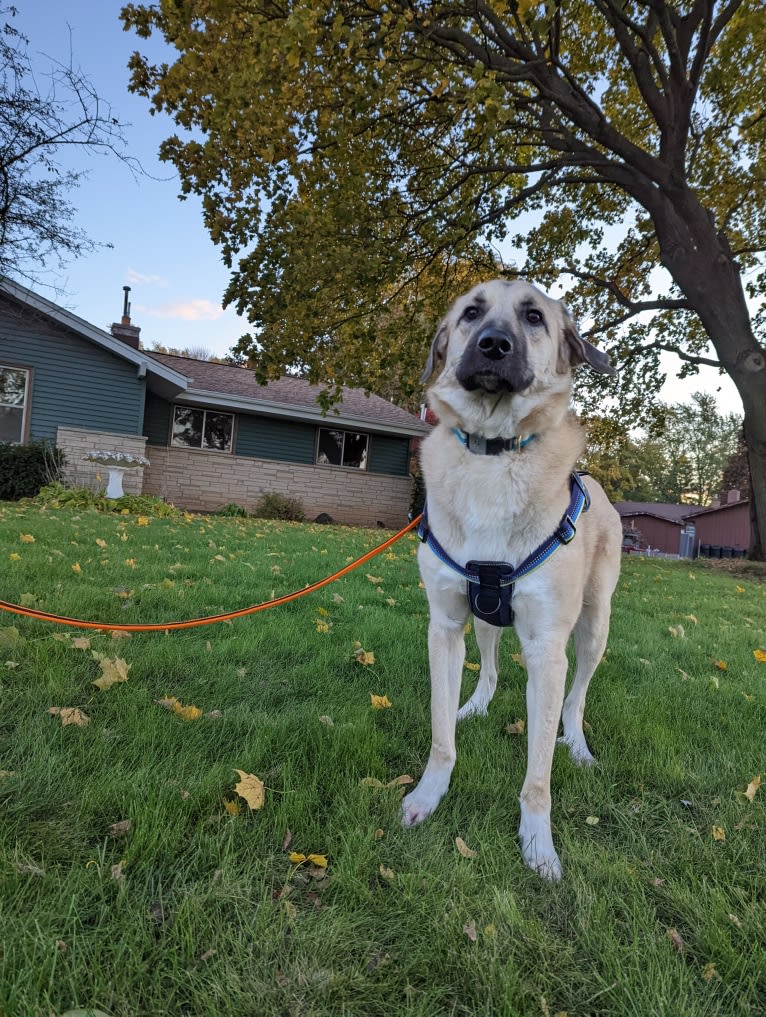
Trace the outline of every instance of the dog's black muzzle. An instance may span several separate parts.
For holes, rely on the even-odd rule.
[[[457,369],[456,376],[462,387],[470,392],[479,389],[488,392],[520,392],[530,386],[534,376],[528,365],[525,347],[511,331],[495,323],[486,323],[466,347]]]

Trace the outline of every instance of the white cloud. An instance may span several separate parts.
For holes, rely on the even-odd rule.
[[[216,320],[224,314],[223,308],[219,305],[205,299],[191,299],[191,300],[168,304],[159,305],[155,307],[141,306],[136,305],[136,311],[152,317],[163,319],[179,319],[187,321],[211,321]]]
[[[149,285],[168,286],[168,280],[161,276],[142,273],[130,268],[127,270],[127,282],[131,285]]]

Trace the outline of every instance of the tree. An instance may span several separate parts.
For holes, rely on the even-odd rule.
[[[386,365],[372,322],[394,290],[419,284],[424,267],[465,257],[487,272],[495,268],[492,244],[510,239],[519,213],[533,212],[536,224],[512,238],[525,255],[519,271],[544,284],[569,279],[568,299],[594,336],[602,335],[620,368],[620,379],[609,391],[626,414],[636,420],[663,382],[658,356],[667,349],[679,356],[684,374],[710,363],[730,375],[742,399],[755,520],[750,554],[762,558],[766,549],[766,355],[746,303],[745,282],[757,294],[765,284],[766,204],[764,197],[766,122],[765,25],[761,0],[588,0],[429,2],[422,0],[217,0],[166,1],[157,6],[128,5],[122,18],[143,37],[158,29],[180,54],[172,65],[157,67],[134,55],[132,86],[192,133],[167,139],[161,153],[178,167],[184,192],[201,194],[206,224],[233,273],[225,299],[248,316],[255,334],[247,341],[262,379],[300,362],[314,379],[372,385]],[[424,349],[400,363],[415,377]]]
[[[60,156],[72,147],[91,154],[112,153],[131,166],[134,162],[125,154],[122,126],[82,73],[72,65],[51,64],[45,72],[35,72],[29,55],[27,39],[7,19],[0,30],[0,274],[16,275],[32,283],[39,281],[52,258],[59,268],[69,260],[99,247],[74,222],[76,210],[65,196],[82,182],[87,173],[64,168]],[[0,19],[14,16],[15,8],[0,8]]]
[[[698,505],[708,505],[721,488],[723,473],[729,459],[736,449],[738,433],[742,425],[741,419],[733,414],[719,414],[714,396],[701,392],[694,392],[690,404],[681,403],[669,408],[662,443],[665,449],[666,461],[670,463],[676,457],[683,455],[691,467],[690,484],[683,493],[686,500]]]

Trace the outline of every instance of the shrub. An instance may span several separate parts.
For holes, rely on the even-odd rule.
[[[249,516],[248,511],[243,507],[235,503],[228,503],[216,511],[215,514],[219,516],[232,517],[239,517],[244,518]]]
[[[127,494],[117,499],[107,499],[103,494],[83,488],[66,488],[60,483],[51,483],[42,488],[34,499],[36,503],[55,508],[66,507],[74,509],[94,509],[110,513],[144,515],[159,518],[177,517],[182,513],[172,505],[154,497]]]
[[[25,445],[0,443],[0,500],[14,501],[28,497],[34,497],[43,486],[58,479],[64,464],[64,456],[60,449],[50,446],[46,440],[38,440]]]
[[[411,520],[422,513],[424,507],[426,496],[425,482],[422,473],[419,468],[412,472],[412,485],[410,501],[409,514]]]
[[[302,501],[297,498],[290,497],[277,493],[267,493],[262,496],[255,507],[254,514],[258,518],[284,520],[300,522],[305,521],[305,513]]]

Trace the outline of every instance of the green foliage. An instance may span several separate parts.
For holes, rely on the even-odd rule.
[[[137,495],[126,494],[117,499],[107,499],[103,494],[84,488],[68,488],[57,481],[42,488],[34,499],[35,503],[52,508],[93,509],[103,512],[153,516],[157,518],[172,518],[177,517],[182,513],[172,505],[159,498]]]
[[[225,505],[218,509],[215,514],[219,516],[230,517],[238,517],[245,518],[249,516],[248,511],[244,507],[232,502]]]
[[[301,522],[305,520],[305,513],[302,501],[298,498],[275,493],[266,493],[259,500],[255,507],[253,514],[258,518]]]
[[[24,444],[0,443],[0,500],[16,500],[35,496],[42,487],[58,477],[64,465],[65,459],[63,453],[57,447],[51,447],[44,439]]]

